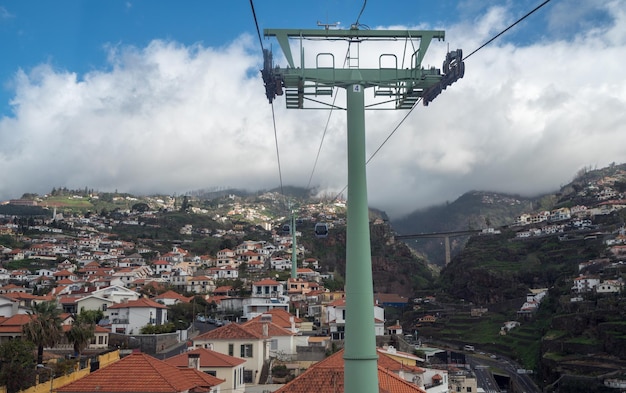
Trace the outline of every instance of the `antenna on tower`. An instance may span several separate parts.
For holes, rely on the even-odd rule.
[[[322,27],[324,27],[325,30],[329,30],[331,26],[332,27],[335,28],[339,26],[340,24],[340,22],[332,23],[330,24],[326,23],[326,24],[319,21],[317,21],[317,26]]]

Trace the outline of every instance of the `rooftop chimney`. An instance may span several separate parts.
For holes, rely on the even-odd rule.
[[[269,335],[269,324],[266,322],[264,322],[262,326],[263,330],[263,335],[264,337],[268,337]]]
[[[189,368],[193,368],[199,370],[200,368],[200,355],[197,353],[189,353],[188,356],[188,366]]]

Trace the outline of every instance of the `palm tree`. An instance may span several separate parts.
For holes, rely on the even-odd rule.
[[[43,353],[44,347],[53,347],[59,341],[62,336],[62,330],[60,312],[55,301],[48,301],[44,302],[31,304],[31,310],[26,313],[30,316],[30,321],[24,325],[22,330],[25,339],[34,343],[37,347],[37,364],[42,364],[43,360]]]
[[[76,316],[71,328],[65,334],[69,342],[73,344],[74,354],[80,359],[82,352],[89,344],[94,336],[95,338],[95,322],[91,321],[89,317],[81,312],[81,313]]]

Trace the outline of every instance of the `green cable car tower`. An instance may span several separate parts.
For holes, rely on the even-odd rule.
[[[431,68],[425,69],[421,64],[432,39],[443,40],[446,34],[442,31],[361,30],[353,26],[350,30],[330,30],[264,29],[264,36],[276,38],[288,63],[286,68],[274,67],[271,51],[264,49],[264,66],[261,71],[268,99],[271,104],[277,96],[285,96],[287,109],[319,109],[319,97],[332,96],[336,87],[346,90],[348,169],[346,280],[345,288],[346,298],[344,369],[345,393],[379,393],[374,317],[374,304],[366,173],[365,124],[365,90],[373,87],[374,99],[384,100],[391,107],[386,109],[410,109],[421,99],[425,106],[445,89],[464,75],[464,66],[461,49],[449,52],[444,60],[442,69]],[[365,42],[402,41],[414,43],[408,67],[398,67],[398,57],[393,54],[380,54],[377,68],[359,68],[359,46]],[[303,44],[305,40],[345,41],[349,44],[345,67],[335,67],[334,54],[325,52],[316,54],[315,68],[305,68]],[[295,39],[300,41],[300,65],[296,65],[292,55],[290,41]],[[332,104],[327,108],[338,108]],[[307,107],[308,103],[316,108]]]

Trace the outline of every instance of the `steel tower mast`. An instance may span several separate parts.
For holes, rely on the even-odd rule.
[[[345,89],[347,98],[348,199],[347,218],[345,351],[344,388],[345,393],[379,393],[374,317],[374,305],[368,205],[366,176],[365,135],[365,89],[374,88],[374,97],[389,97],[395,104],[392,109],[410,109],[421,99],[425,106],[443,90],[463,76],[464,68],[461,49],[447,53],[442,70],[434,68],[425,69],[421,63],[432,39],[442,40],[446,37],[443,31],[360,30],[354,26],[348,30],[329,30],[264,29],[265,37],[276,37],[289,66],[284,69],[273,65],[272,54],[269,50],[264,49],[264,66],[261,70],[268,100],[271,104],[277,96],[285,95],[287,108],[305,109],[305,103],[320,103],[310,97],[331,96],[335,87]],[[378,69],[359,68],[358,49],[353,52],[351,46],[347,68],[336,68],[333,55],[329,53],[317,53],[315,68],[305,68],[302,42],[307,39],[326,40],[344,40],[353,46],[369,40],[381,41],[419,40],[419,45],[411,57],[411,65],[407,68],[398,68],[397,56],[390,54],[380,54]],[[300,39],[300,66],[296,67],[291,51],[289,39]],[[331,62],[331,66],[321,64],[321,58]],[[382,66],[391,62],[394,67]]]

